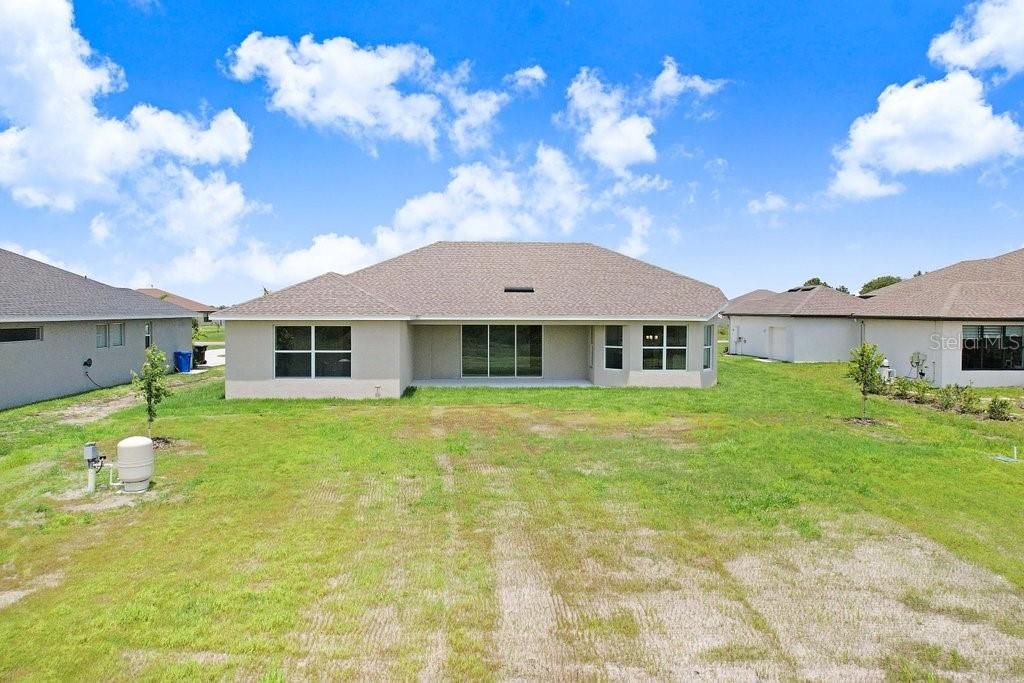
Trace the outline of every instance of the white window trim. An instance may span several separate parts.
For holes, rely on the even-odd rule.
[[[460,335],[459,351],[460,355],[460,378],[465,379],[520,379],[518,372],[518,330],[519,324],[511,324],[514,328],[514,374],[510,376],[506,375],[492,376],[490,370],[490,333],[491,323],[467,323],[459,325]],[[487,375],[474,375],[468,376],[464,374],[463,334],[465,326],[476,326],[478,325],[485,326],[487,330]],[[534,379],[539,380],[545,378],[545,350],[547,346],[545,325],[526,324],[522,327],[540,327],[542,348],[541,355],[541,375],[522,376],[525,379]],[[500,326],[507,326],[504,324],[496,323]]]
[[[622,344],[618,345],[611,345],[607,344],[607,328],[613,326],[608,326],[606,325],[604,329],[604,351],[603,366],[605,370],[616,371],[623,371],[625,368],[626,362],[624,351],[624,345],[626,330],[626,325],[613,325],[621,328],[621,334]],[[607,349],[618,349],[623,352],[621,358],[621,363],[622,367],[616,368],[609,368],[607,365]]]
[[[352,346],[352,325],[297,325],[291,324],[289,325],[273,325],[273,331],[274,347],[273,351],[274,359],[274,380],[281,380],[352,380],[352,372],[348,377],[340,376],[316,376],[316,331],[317,327],[348,327],[350,331],[349,338],[349,350],[325,350],[318,352],[325,355],[336,354],[349,354],[350,369],[354,364]],[[276,350],[276,331],[277,327],[309,327],[311,348],[307,350]],[[291,376],[287,377],[279,377],[276,373],[276,354],[309,354],[311,362],[310,375],[298,377]]]
[[[109,325],[105,323],[101,324],[95,324],[94,333],[96,337],[96,350],[110,348],[110,344]],[[104,342],[101,346],[99,343],[99,334],[100,330],[103,330],[104,338]]]
[[[706,324],[704,331],[704,347],[703,345],[704,354],[702,357],[702,366],[703,370],[708,370],[713,369],[715,352],[716,332],[714,325]]]
[[[37,337],[34,339],[11,341],[0,341],[0,344],[9,344],[32,343],[43,341],[43,327],[38,325],[18,325],[14,326],[9,326],[2,329],[33,329],[37,330]]]
[[[690,355],[688,351],[689,343],[689,330],[687,325],[670,324],[663,324],[661,336],[662,341],[661,346],[648,346],[643,344],[643,330],[641,326],[641,371],[648,372],[683,372],[688,370]],[[662,360],[660,369],[648,369],[643,367],[643,352],[649,350],[654,350],[659,348],[662,352]],[[686,345],[682,346],[669,346],[667,336],[667,327],[682,327],[685,331]],[[669,350],[684,350],[684,368],[667,368],[667,354]],[[657,327],[654,325],[646,325],[642,327]]]

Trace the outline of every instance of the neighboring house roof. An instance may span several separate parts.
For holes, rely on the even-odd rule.
[[[551,318],[606,319],[711,319],[727,301],[718,288],[592,244],[580,243],[499,242],[438,242],[344,276],[332,273],[219,312],[215,318],[263,318],[296,316],[391,317],[434,319],[537,319]]]
[[[868,296],[865,307],[858,317],[941,319],[972,320],[1024,320],[1024,248],[993,258],[965,261],[903,281],[872,292]]]
[[[216,307],[201,303],[191,299],[157,288],[139,288],[137,291],[147,295],[173,304],[187,309],[197,313],[211,313],[217,311]]]
[[[750,302],[762,300],[776,295],[777,293],[771,290],[763,289],[757,289],[730,300],[722,312],[723,315],[728,315],[731,309],[744,305]]]
[[[861,311],[866,301],[855,296],[838,291],[824,285],[798,287],[767,297],[739,302],[727,308],[726,314],[732,316],[772,316],[795,317],[849,317]]]
[[[0,322],[166,318],[193,317],[192,312],[170,303],[147,296],[132,289],[113,287],[102,283],[0,248]]]

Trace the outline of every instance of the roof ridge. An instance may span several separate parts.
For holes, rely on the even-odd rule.
[[[594,243],[586,242],[555,242],[555,244],[576,244],[589,246],[599,250],[607,252],[619,257],[632,261],[649,269],[656,270],[688,281],[697,284],[712,287],[720,292],[720,288],[711,284],[679,273],[657,265],[642,260],[612,249]]]

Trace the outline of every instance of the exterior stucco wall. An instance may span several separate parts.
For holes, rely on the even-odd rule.
[[[793,362],[794,354],[792,327],[794,319],[785,317],[750,316],[730,316],[730,351],[735,354]]]
[[[554,380],[588,380],[590,374],[588,359],[590,326],[576,325],[545,325],[543,331],[543,378]]]
[[[973,371],[962,371],[961,337],[963,325],[1023,325],[1024,321],[943,321],[879,320],[869,319],[864,321],[866,341],[879,346],[879,350],[888,358],[896,376],[916,378],[916,373],[910,364],[911,353],[920,352],[927,355],[925,379],[938,386],[957,384],[963,385],[972,384],[979,387],[1024,386],[1024,371],[977,370]]]
[[[847,318],[824,318],[769,316],[730,316],[730,352],[735,354],[793,362],[836,362],[848,360],[851,349],[859,343],[859,325],[855,320]]]
[[[334,321],[324,324],[352,326],[352,378],[274,378],[274,326],[279,325],[309,325],[310,321],[252,321],[230,320],[225,324],[225,343],[230,359],[226,366],[226,398],[398,398],[405,389],[405,378],[411,378],[411,370],[402,368],[403,359],[411,363],[411,348],[403,348],[402,338],[408,336],[406,321]]]
[[[95,383],[105,387],[130,382],[132,370],[138,371],[144,359],[144,321],[111,319],[110,323],[125,322],[125,345],[118,347],[96,348],[96,325],[106,321],[23,323],[0,323],[0,327],[43,327],[42,341],[0,343],[0,409],[87,391],[97,388],[85,375],[83,364],[87,359],[92,359],[89,375]],[[166,352],[170,364],[174,351],[191,351],[191,318],[153,320],[153,343]]]
[[[448,379],[459,379],[461,375],[461,331],[459,325],[410,325],[411,333],[413,364],[413,380]]]
[[[917,372],[910,364],[911,357],[916,351],[927,355],[924,379],[939,386],[946,380],[942,375],[942,357],[941,349],[933,349],[931,344],[932,336],[942,332],[942,323],[937,321],[891,320],[865,320],[864,325],[864,340],[878,346],[879,350],[889,361],[895,376],[917,379]]]

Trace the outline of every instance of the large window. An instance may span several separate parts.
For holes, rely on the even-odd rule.
[[[352,365],[351,326],[276,326],[275,331],[275,378],[326,378],[351,377]]]
[[[17,328],[0,328],[0,343],[28,341],[38,341],[42,339],[42,327],[19,327]]]
[[[974,325],[964,325],[963,330],[962,357],[962,370],[1024,370],[1024,326]]]
[[[687,365],[687,326],[657,325],[644,325],[643,332],[642,366],[644,370],[685,370]]]
[[[542,360],[543,334],[541,325],[463,325],[462,330],[462,375],[466,377],[540,377],[542,373]]]
[[[710,369],[712,365],[715,337],[715,325],[705,325],[704,330],[703,366],[703,369]]]
[[[605,342],[604,346],[605,368],[619,370],[623,369],[623,326],[619,325],[611,325],[605,327]]]

